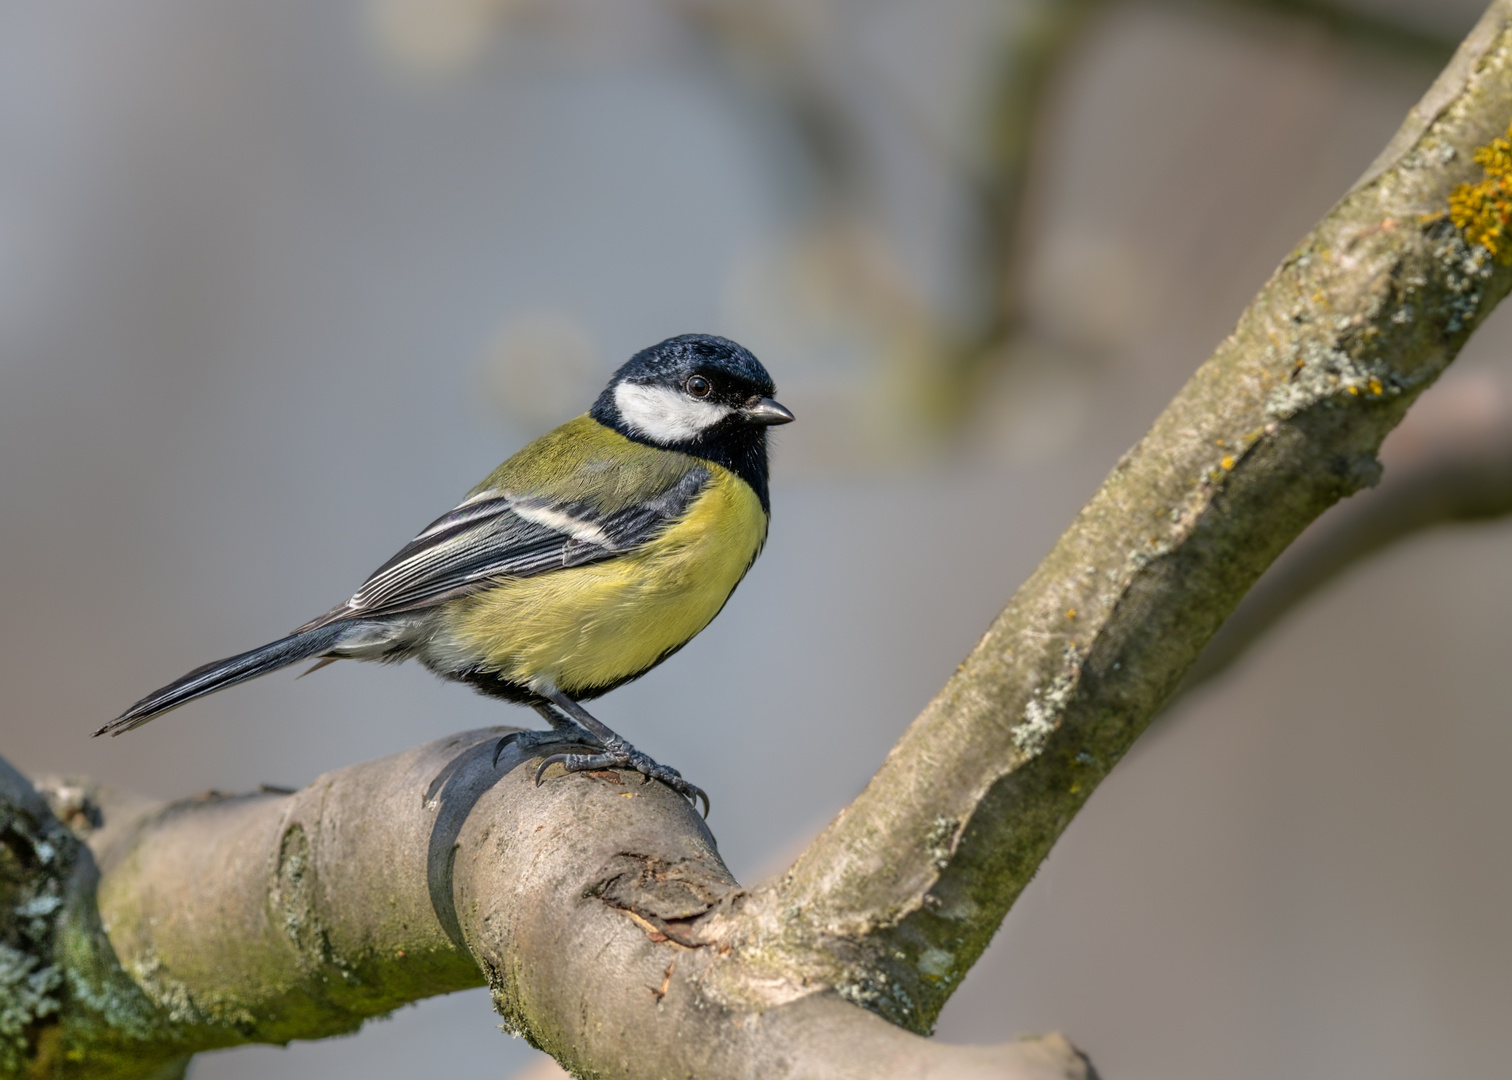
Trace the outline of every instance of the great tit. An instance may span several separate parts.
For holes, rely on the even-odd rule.
[[[201,696],[310,658],[397,661],[413,657],[439,676],[467,683],[484,694],[534,707],[552,730],[516,733],[501,740],[493,760],[512,739],[525,748],[576,743],[595,752],[550,755],[539,765],[536,780],[553,761],[572,771],[620,766],[662,781],[690,799],[707,797],[677,772],[652,760],[587,712],[581,704],[637,678],[678,651],[717,615],[762,549],[770,522],[766,428],[795,419],[773,396],[774,381],[749,350],[721,337],[692,334],[673,337],[635,355],[617,371],[590,411],[534,441],[495,470],[454,509],[432,523],[369,577],[349,600],[271,644],[203,666],[147,696],[94,734],[120,734]]]

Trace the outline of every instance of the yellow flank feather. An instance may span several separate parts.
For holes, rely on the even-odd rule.
[[[753,489],[731,471],[706,462],[712,479],[684,516],[653,541],[625,555],[602,562],[504,581],[484,591],[456,602],[447,620],[459,651],[478,658],[479,666],[528,687],[552,684],[569,696],[608,687],[642,673],[693,637],[716,616],[757,555],[766,537],[768,520]]]

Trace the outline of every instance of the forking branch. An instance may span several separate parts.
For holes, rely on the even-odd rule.
[[[582,1076],[1069,1077],[1089,1075],[1089,1064],[1059,1037],[989,1048],[949,1047],[921,1038],[1072,816],[1176,689],[1229,612],[1277,555],[1330,504],[1377,480],[1380,443],[1512,285],[1512,271],[1448,218],[1451,195],[1482,175],[1474,156],[1512,122],[1512,0],[1496,1],[1373,167],[1285,260],[1219,348],[1112,473],[859,796],[780,878],[746,891],[730,877],[698,815],[672,792],[617,772],[547,777],[541,788],[515,755],[489,767],[493,732],[468,734],[323,776],[304,791],[145,805],[80,784],[50,784],[53,810],[13,771],[0,772],[0,900],[7,905],[0,978],[25,989],[0,1005],[1,1074],[171,1077],[201,1048],[337,1034],[409,1000],[486,981],[505,1022]],[[1512,216],[1490,187],[1487,217]]]

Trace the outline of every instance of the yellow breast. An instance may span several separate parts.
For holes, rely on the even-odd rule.
[[[707,464],[713,478],[685,514],[655,540],[632,552],[606,561],[504,582],[458,602],[449,621],[456,646],[487,670],[530,688],[550,683],[571,697],[605,689],[646,671],[701,631],[718,613],[755,558],[765,540],[768,518],[751,486],[720,466]]]

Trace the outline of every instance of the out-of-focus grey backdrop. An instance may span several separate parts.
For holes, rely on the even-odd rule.
[[[1023,224],[1012,236],[1018,309],[1012,335],[963,382],[935,358],[989,323],[996,299],[982,189],[1001,91],[1054,0],[209,0],[0,0],[0,751],[26,771],[82,773],[159,796],[288,784],[465,728],[535,719],[409,668],[340,664],[298,683],[284,673],[193,705],[120,740],[90,741],[88,732],[146,691],[197,664],[265,641],[340,600],[396,547],[526,440],[581,410],[613,367],[641,346],[689,329],[733,335],[763,357],[799,422],[776,433],[773,524],[768,550],[716,624],[666,666],[600,704],[605,720],[709,789],[722,852],[743,881],[772,872],[849,799],[1117,458],[1218,340],[1277,261],[1368,164],[1480,11],[1479,0],[1358,0],[1332,21],[1218,0],[1152,0],[1095,6],[1045,91]],[[1500,1075],[1512,1054],[1512,785],[1507,784],[1512,525],[1432,533],[1362,566],[1299,611],[1227,676],[1160,721],[1085,808],[940,1021],[941,1039],[988,1042],[1055,1027],[1071,1033],[1110,1079]],[[193,1078],[510,1077],[540,1056],[497,1031],[484,991],[412,1006],[348,1039],[203,1055]],[[1507,317],[1484,327],[1446,381],[1510,367]],[[968,399],[943,408],[930,395],[955,377]]]

